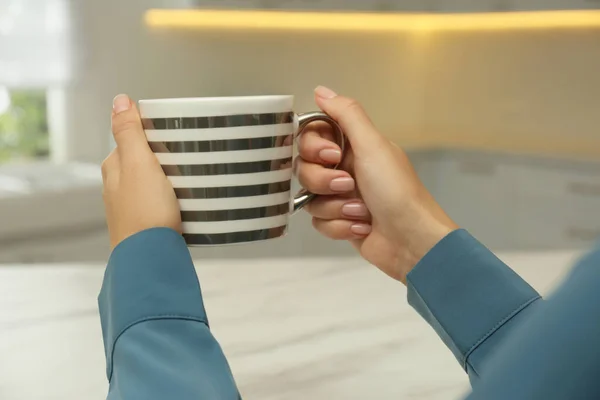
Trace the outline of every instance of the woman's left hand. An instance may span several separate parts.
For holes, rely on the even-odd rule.
[[[113,248],[126,238],[144,230],[157,227],[166,227],[181,232],[181,219],[179,205],[171,183],[166,177],[156,157],[149,147],[135,102],[125,95],[120,95],[114,98],[112,117],[112,130],[117,146],[105,160],[102,165],[102,172],[104,188],[103,193],[111,246]]]

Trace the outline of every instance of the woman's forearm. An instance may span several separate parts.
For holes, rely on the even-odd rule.
[[[538,310],[513,334],[503,344],[501,349],[486,367],[486,372],[468,400],[518,400],[541,399],[547,400],[582,399],[600,399],[600,383],[598,379],[600,366],[600,247],[581,261],[573,272],[554,294],[538,306]]]
[[[490,251],[464,230],[456,230],[448,235],[431,250],[408,275],[407,280],[409,302],[435,330],[463,367],[468,373],[473,383],[484,372],[491,357],[508,336],[537,308],[541,298],[537,292]]]
[[[110,384],[108,399],[115,400],[144,399],[192,399],[239,400],[239,395],[227,361],[217,341],[210,332],[197,277],[189,252],[180,234],[168,228],[155,228],[135,234],[119,244],[113,252],[108,265],[99,299],[99,303],[107,364],[107,374]]]

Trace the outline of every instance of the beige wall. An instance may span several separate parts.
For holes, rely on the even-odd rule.
[[[600,31],[432,33],[410,34],[338,33],[178,31],[150,31],[142,24],[143,10],[153,4],[145,0],[131,0],[126,4],[116,0],[95,1],[74,2],[77,21],[79,58],[77,79],[67,91],[68,121],[66,128],[67,157],[89,161],[101,161],[110,148],[110,102],[115,93],[126,92],[136,98],[161,97],[239,95],[286,93],[297,95],[297,110],[313,109],[312,88],[321,83],[362,101],[379,128],[405,146],[449,145],[485,147],[592,155],[600,153]]]
[[[78,41],[83,52],[79,78],[69,90],[69,103],[72,110],[69,126],[69,150],[72,157],[98,162],[108,150],[110,103],[115,94],[125,92],[136,98],[273,94],[296,94],[298,111],[314,109],[312,89],[319,84],[328,85],[340,92],[360,99],[383,130],[390,132],[401,132],[408,138],[416,136],[420,130],[421,100],[414,94],[419,94],[419,70],[414,67],[413,42],[409,35],[387,34],[333,34],[279,32],[151,31],[142,25],[144,1],[131,0],[126,7],[119,7],[121,15],[107,18],[107,14],[114,11],[118,0],[107,0],[100,2],[90,2],[79,12],[81,35]]]
[[[570,31],[489,32],[445,33],[428,39],[427,74],[424,82],[426,118],[424,118],[423,133],[434,143],[458,146],[470,146],[513,149],[538,152],[563,152],[586,155],[600,155],[600,30],[593,31],[578,30]]]

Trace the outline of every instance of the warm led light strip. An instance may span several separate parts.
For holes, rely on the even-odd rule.
[[[147,25],[153,27],[208,28],[278,30],[311,30],[344,31],[356,30],[365,31],[389,31],[414,29],[413,25],[419,23],[420,19],[410,15],[355,13],[294,12],[290,11],[263,11],[253,10],[247,11],[225,10],[148,10],[145,17]]]
[[[432,28],[436,30],[503,30],[556,29],[575,29],[596,28],[600,28],[600,10],[582,10],[572,11],[565,10],[561,11],[541,11],[519,12],[499,12],[495,13],[434,15],[427,17],[430,21]]]
[[[252,10],[245,11],[235,10],[178,10],[154,9],[146,12],[145,19],[147,26],[155,28],[222,29],[238,29],[310,31],[360,31],[383,32],[406,31],[442,31],[543,29],[567,29],[596,28],[600,27],[600,10],[566,11],[501,12],[493,13],[435,14],[367,13],[341,12],[268,11]]]

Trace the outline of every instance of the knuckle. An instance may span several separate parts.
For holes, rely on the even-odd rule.
[[[341,240],[345,239],[345,234],[344,236],[336,226],[335,221],[329,221],[319,218],[313,217],[312,222],[313,226],[319,233],[328,238],[334,240]]]
[[[305,206],[305,210],[312,216],[316,218],[321,218],[323,213],[323,206],[322,202],[318,201],[320,198],[318,197],[312,201]]]
[[[307,178],[306,169],[306,164],[304,160],[299,157],[298,157],[292,162],[294,163],[293,167],[293,171],[296,176],[301,184],[304,184],[308,177]]]
[[[298,180],[302,186],[310,191],[316,191],[319,187],[318,181],[315,178],[315,177],[310,174],[306,174],[306,169],[300,171],[298,175]]]
[[[340,212],[337,212],[338,207],[337,202],[326,197],[319,197],[310,203],[310,209],[309,213],[313,216],[326,220],[333,220],[339,217]]]
[[[121,132],[126,132],[134,130],[137,130],[141,129],[141,122],[138,116],[134,115],[130,113],[125,113],[117,115],[113,119],[112,128],[114,134],[118,134]]]
[[[115,156],[113,151],[111,154],[104,159],[101,165],[101,172],[103,177],[106,178],[112,168],[112,166],[114,162],[113,160]]]
[[[138,127],[136,121],[126,120],[121,122],[114,127],[114,133],[117,134],[125,132],[130,132],[136,130],[137,130]]]
[[[298,181],[303,188],[310,190],[311,189],[307,186],[310,186],[306,178],[302,172],[301,172],[297,174],[297,177]]]
[[[317,194],[324,194],[324,192],[328,192],[328,180],[329,182],[328,171],[324,168],[315,168],[315,164],[307,163],[298,164],[303,166],[297,170],[297,176],[299,183],[306,189]]]
[[[361,113],[363,112],[363,108],[361,104],[356,100],[351,98],[347,98],[349,99],[346,99],[345,110],[348,113],[354,114],[355,113]]]
[[[313,159],[318,151],[318,136],[312,135],[302,135],[298,143],[298,150],[302,158],[307,159]]]
[[[306,158],[307,148],[306,139],[303,137],[302,137],[298,140],[297,145],[298,153],[300,157],[305,158]]]

